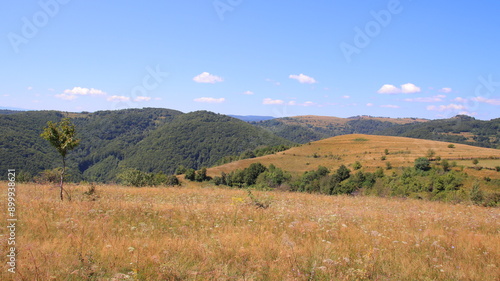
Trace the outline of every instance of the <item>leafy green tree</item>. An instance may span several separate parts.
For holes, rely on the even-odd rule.
[[[255,184],[257,179],[259,175],[266,171],[267,169],[265,166],[260,163],[252,163],[248,168],[244,169],[244,181],[247,186],[250,186]]]
[[[200,182],[207,181],[211,179],[208,175],[207,177],[207,168],[203,167],[201,170],[197,171],[195,175],[195,179],[193,180]]]
[[[64,118],[60,123],[56,123],[49,121],[40,136],[49,142],[57,151],[61,155],[63,166],[61,171],[60,180],[60,199],[63,200],[63,191],[67,194],[69,199],[72,200],[68,193],[64,190],[63,186],[64,176],[66,169],[66,156],[68,151],[72,150],[79,144],[80,140],[75,137],[76,130],[74,125],[69,118]]]
[[[428,158],[424,157],[419,157],[421,158],[417,158],[414,163],[414,166],[416,170],[426,171],[430,170],[430,162]]]
[[[185,179],[187,180],[194,181],[196,176],[196,173],[194,169],[190,168],[191,169],[187,169],[185,173]]]
[[[174,175],[170,175],[172,176],[167,176],[167,178],[165,184],[169,186],[180,186],[180,183],[179,179]]]

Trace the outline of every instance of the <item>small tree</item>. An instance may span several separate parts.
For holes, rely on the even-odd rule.
[[[426,155],[429,160],[431,160],[435,155],[435,151],[432,149],[430,149],[428,150]]]
[[[473,159],[472,163],[475,165],[477,165],[479,162],[479,160],[477,159]]]
[[[62,170],[60,176],[60,199],[63,200],[63,192],[66,192],[63,187],[63,183],[66,166],[65,157],[66,159],[67,152],[75,148],[79,144],[80,140],[75,137],[75,132],[76,132],[74,124],[70,120],[69,118],[64,118],[60,123],[54,123],[50,121],[47,123],[47,127],[42,131],[41,137],[49,141],[52,146],[54,146],[61,156],[63,164]]]

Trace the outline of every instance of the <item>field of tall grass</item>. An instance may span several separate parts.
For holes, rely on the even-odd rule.
[[[327,196],[298,193],[253,191],[250,197],[246,190],[217,188],[194,183],[175,188],[135,188],[107,185],[97,186],[95,195],[84,195],[90,186],[80,185],[68,185],[72,198],[71,202],[58,200],[58,188],[44,185],[22,184],[17,185],[18,222],[17,237],[17,266],[15,275],[7,271],[7,258],[2,249],[0,280],[500,280],[500,209],[479,207],[472,205],[455,205],[436,202],[368,197]],[[3,249],[7,249],[7,228],[0,227],[0,244]],[[0,197],[2,210],[7,210],[7,194],[3,191]]]

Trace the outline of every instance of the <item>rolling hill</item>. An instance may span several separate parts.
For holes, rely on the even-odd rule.
[[[176,110],[153,108],[100,111],[93,113],[65,113],[54,111],[32,111],[0,114],[0,127],[2,131],[0,138],[0,170],[14,169],[28,177],[35,176],[42,171],[60,166],[60,159],[49,143],[41,138],[40,134],[48,121],[58,122],[65,117],[70,117],[76,127],[77,135],[81,140],[80,145],[68,154],[67,162],[72,180],[102,181],[107,182],[116,180],[116,175],[124,169],[132,168],[147,172],[163,172],[171,175],[180,164],[193,169],[212,165],[225,156],[237,154],[260,147],[292,143],[276,136],[266,130],[251,125],[243,121],[223,115],[203,111],[184,113]]]
[[[393,167],[402,167],[413,166],[416,158],[428,156],[430,150],[434,152],[434,158],[438,157],[452,161],[461,161],[466,167],[473,166],[471,159],[480,159],[478,164],[490,167],[500,166],[500,150],[487,148],[482,148],[460,144],[453,144],[453,148],[448,147],[451,143],[444,142],[401,137],[355,134],[334,137],[295,147],[283,152],[256,158],[243,160],[212,168],[208,170],[208,174],[213,176],[218,175],[222,172],[228,173],[237,169],[247,168],[250,164],[259,162],[266,166],[272,164],[295,175],[308,171],[316,169],[320,166],[324,166],[332,170],[343,164],[349,167],[358,160],[365,171],[372,172],[379,167],[386,167],[386,162],[390,162]],[[480,170],[470,169],[470,173],[482,177],[489,177],[493,179],[500,179],[500,174],[492,169],[484,169]]]
[[[463,115],[459,115],[453,118],[445,119],[431,120],[412,118],[391,118],[364,116],[359,116],[348,118],[343,118],[319,116],[306,116],[288,117],[259,122],[253,122],[254,125],[264,128],[282,137],[295,142],[301,143],[305,143],[340,135],[353,134],[364,134],[409,137],[423,139],[443,141],[466,144],[483,147],[496,148],[500,148],[500,118],[487,121],[477,120],[475,118]]]

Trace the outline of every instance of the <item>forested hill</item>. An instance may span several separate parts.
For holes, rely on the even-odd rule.
[[[55,111],[31,111],[6,114],[0,114],[0,166],[1,170],[13,169],[32,176],[38,175],[41,171],[62,166],[59,156],[46,140],[41,139],[40,134],[48,121],[58,122],[65,117],[70,117],[75,125],[81,144],[68,154],[69,173],[73,180],[104,181],[115,181],[118,173],[128,168],[133,168],[147,172],[156,172],[173,173],[179,165],[196,169],[214,164],[223,157],[237,154],[263,146],[271,146],[292,143],[267,131],[231,117],[204,111],[193,112],[185,114],[175,110],[152,108],[109,111],[101,111],[93,113],[63,113]]]
[[[390,136],[399,136],[424,139],[443,141],[459,143],[483,147],[500,149],[500,118],[494,119],[488,121],[478,120],[472,117],[463,115],[459,115],[452,118],[435,120],[423,123],[407,124],[395,126],[378,131],[376,134]]]
[[[370,134],[375,135],[398,136],[432,140],[453,142],[491,148],[500,148],[500,118],[495,119],[488,121],[477,120],[472,117],[460,115],[449,119],[427,120],[412,119],[368,118],[330,118],[317,116],[297,117],[289,117],[251,123],[256,126],[264,128],[283,138],[300,143],[305,143],[335,136],[350,134]]]

